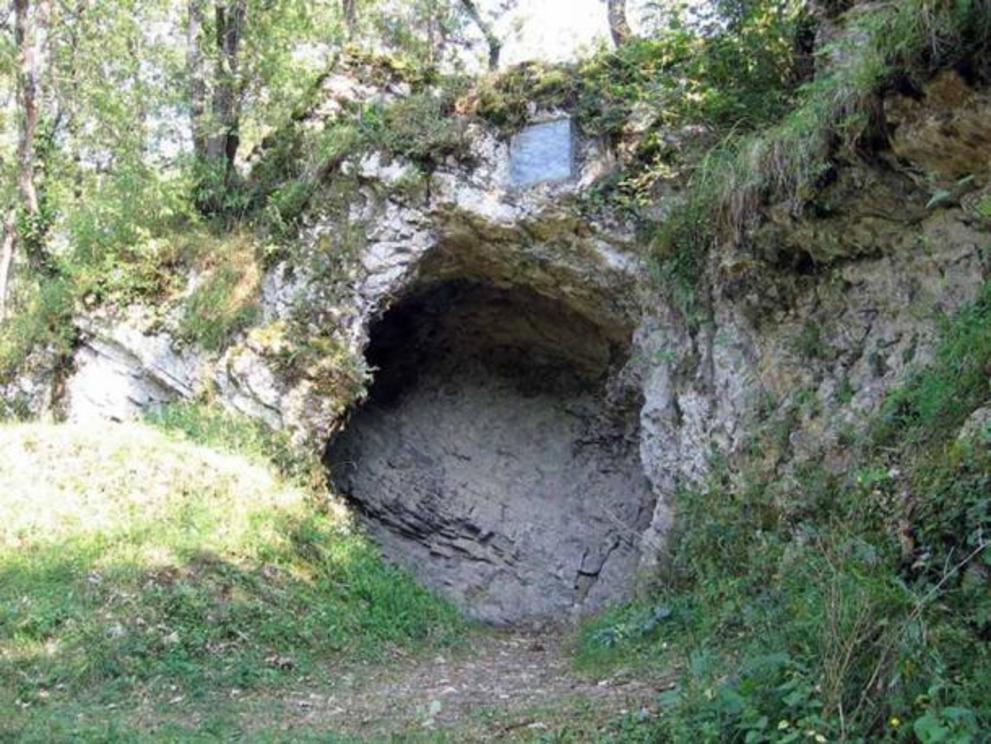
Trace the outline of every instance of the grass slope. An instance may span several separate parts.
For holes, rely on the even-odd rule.
[[[388,658],[391,652],[454,642],[464,626],[454,610],[415,585],[406,575],[385,566],[372,546],[350,527],[344,512],[319,501],[273,469],[258,453],[257,441],[228,421],[232,442],[254,446],[254,452],[234,453],[197,445],[184,436],[137,424],[104,426],[98,429],[37,424],[0,426],[0,676],[0,741],[173,739],[238,731],[237,714],[229,706],[242,693],[274,692],[306,678],[318,683],[339,673],[341,665]],[[196,433],[188,410],[165,420]],[[173,717],[177,708],[191,711],[188,730]],[[203,430],[212,437],[220,419],[212,418]]]

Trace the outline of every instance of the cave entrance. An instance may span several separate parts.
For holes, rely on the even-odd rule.
[[[478,619],[501,624],[539,618],[558,618],[599,608],[608,601],[628,597],[637,568],[639,538],[651,518],[653,498],[638,459],[637,403],[608,404],[610,381],[628,353],[629,331],[601,327],[558,302],[523,289],[450,281],[426,287],[394,305],[371,327],[366,359],[376,371],[368,399],[328,447],[327,460],[335,487],[352,502],[389,559],[409,567],[425,584],[445,594]]]

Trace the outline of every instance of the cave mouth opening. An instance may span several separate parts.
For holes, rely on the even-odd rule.
[[[410,568],[423,583],[445,595],[477,619],[499,624],[541,619],[564,619],[630,596],[639,559],[639,538],[651,519],[653,496],[638,459],[638,402],[619,404],[607,391],[629,352],[629,330],[600,326],[563,304],[522,288],[503,288],[467,281],[445,281],[421,288],[393,305],[371,328],[365,357],[376,373],[367,400],[328,446],[327,462],[334,487],[353,503],[369,531],[390,560]]]

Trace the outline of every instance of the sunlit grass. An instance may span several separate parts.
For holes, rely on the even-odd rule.
[[[237,690],[278,686],[306,676],[327,677],[340,662],[379,659],[395,646],[410,648],[454,640],[463,626],[455,611],[414,584],[406,575],[383,564],[373,546],[353,528],[343,508],[285,480],[260,460],[203,447],[144,425],[105,425],[98,429],[34,424],[0,427],[0,512],[5,516],[0,531],[0,710],[0,738],[70,736],[75,729],[51,728],[79,707],[85,719],[111,708],[117,718],[133,707],[148,708],[177,699],[202,700]]]

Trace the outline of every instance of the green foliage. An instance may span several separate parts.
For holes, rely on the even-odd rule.
[[[730,32],[702,33],[677,18],[670,20],[656,38],[636,40],[611,53],[596,56],[580,66],[579,119],[590,134],[608,134],[625,125],[633,105],[646,105],[657,118],[656,125],[670,128],[698,122],[716,130],[735,128],[752,129],[778,117],[787,109],[797,76],[792,38],[801,19],[800,3],[757,2],[748,18]]]
[[[448,157],[465,157],[469,147],[464,122],[451,116],[457,92],[447,88],[416,93],[398,100],[385,107],[370,107],[363,112],[359,127],[364,146],[371,151],[381,151],[388,155],[406,158],[423,167],[429,168],[438,164]]]
[[[798,105],[777,125],[750,137],[733,139],[724,145],[733,156],[720,178],[723,184],[715,204],[719,211],[722,225],[739,235],[755,208],[765,200],[789,200],[797,211],[812,198],[831,169],[838,150],[844,149],[852,156],[858,147],[868,146],[877,133],[875,98],[898,77],[923,81],[931,72],[986,53],[991,14],[983,3],[966,0],[908,0],[856,15],[848,32],[821,53],[838,59],[798,91]]]
[[[183,236],[196,232],[196,222],[189,198],[190,181],[182,177],[163,175],[139,163],[122,166],[110,177],[96,185],[86,201],[66,215],[64,226],[72,249],[63,259],[62,272],[71,279],[77,293],[87,304],[108,303],[125,305],[139,299],[160,298],[175,290],[178,270],[188,262],[193,248]]]
[[[408,69],[395,60],[354,54],[337,61],[364,79],[379,76],[377,83],[402,82],[411,86],[411,94],[386,103],[345,105],[345,111],[316,126],[308,118],[313,112],[303,105],[289,123],[265,141],[264,152],[245,187],[251,191],[249,211],[244,215],[260,224],[276,237],[291,238],[307,206],[319,195],[320,202],[346,214],[348,201],[354,193],[354,177],[343,172],[342,163],[355,161],[371,153],[377,153],[387,159],[401,158],[409,161],[423,178],[447,158],[466,159],[470,150],[465,120],[454,115],[454,108],[464,89],[464,80],[458,77],[438,78],[435,74]],[[317,82],[309,97],[311,107],[316,107],[325,93]],[[406,181],[396,187],[407,194],[418,185]]]
[[[622,132],[635,108],[651,112],[655,132],[701,122],[713,129],[752,128],[777,118],[787,109],[796,76],[792,39],[802,17],[798,3],[757,2],[740,25],[731,30],[704,32],[676,15],[666,20],[656,37],[635,39],[614,50],[602,51],[573,67],[529,62],[478,85],[476,110],[483,118],[510,131],[526,123],[529,106],[571,109],[585,134],[614,138]],[[644,158],[660,147],[658,136],[647,141]]]
[[[932,365],[917,373],[907,385],[887,399],[874,433],[875,441],[882,446],[896,438],[921,443],[944,440],[958,428],[972,411],[991,397],[989,374],[991,367],[991,286],[986,285],[977,300],[965,310],[951,323],[946,323],[944,340]]]
[[[829,346],[823,338],[820,323],[809,321],[802,328],[795,341],[795,351],[806,360],[819,360],[828,359],[830,352]]]
[[[662,697],[663,712],[655,728],[658,739],[752,742],[870,740],[973,741],[991,725],[991,654],[984,639],[991,628],[991,551],[991,435],[986,431],[956,442],[956,431],[972,410],[991,399],[982,339],[989,327],[987,287],[977,302],[960,313],[948,328],[932,365],[894,394],[880,419],[884,448],[864,447],[849,474],[835,475],[809,465],[784,482],[767,468],[758,445],[752,459],[734,464],[737,474],[731,480],[727,464],[716,463],[709,483],[679,493],[673,506],[678,518],[659,588],[647,601],[615,611],[584,629],[582,656],[587,664],[629,663],[680,670],[679,686]]]
[[[72,320],[75,300],[72,286],[63,279],[53,279],[27,289],[29,296],[19,309],[0,330],[0,382],[7,381],[16,374],[32,353],[39,349],[49,349],[57,360],[71,355],[76,333]]]
[[[569,108],[573,106],[577,93],[576,70],[572,67],[550,65],[538,62],[527,62],[500,74],[481,79],[471,93],[473,111],[487,122],[509,133],[518,130],[527,123],[531,104],[543,109]]]
[[[233,266],[223,266],[216,270],[190,296],[179,329],[181,337],[196,344],[209,351],[220,351],[238,333],[249,327],[257,317],[259,309],[253,299],[242,299],[237,296],[238,290],[244,282],[244,273]]]
[[[239,333],[245,330],[257,319],[259,312],[258,296],[260,291],[261,260],[255,240],[250,233],[238,232],[213,240],[205,240],[207,245],[203,259],[206,267],[199,284],[185,300],[184,313],[179,324],[179,336],[209,351],[221,351]]]
[[[719,238],[742,239],[762,204],[783,201],[799,213],[827,181],[840,157],[853,157],[877,136],[876,97],[899,76],[922,80],[934,70],[985,54],[991,15],[984,4],[966,0],[913,0],[885,5],[855,17],[851,31],[820,54],[839,59],[798,88],[800,63],[781,42],[802,31],[805,20],[800,11],[783,15],[784,25],[767,24],[773,3],[746,4],[755,14],[739,16],[744,27],[733,26],[704,43],[718,59],[699,64],[698,79],[719,89],[718,95],[695,91],[669,121],[721,122],[715,133],[719,142],[691,167],[686,202],[654,233],[654,277],[690,321],[705,316],[694,291],[710,246]],[[650,202],[653,183],[671,171],[671,156],[660,146],[651,149],[649,137],[640,155],[643,166],[613,185],[620,203],[637,209]],[[743,58],[753,52],[768,69],[739,77],[739,88],[720,80],[719,74],[732,75],[735,69],[749,69]],[[664,39],[680,40],[683,32],[677,32]],[[752,35],[744,26],[755,23]],[[776,124],[766,126],[786,111]]]

